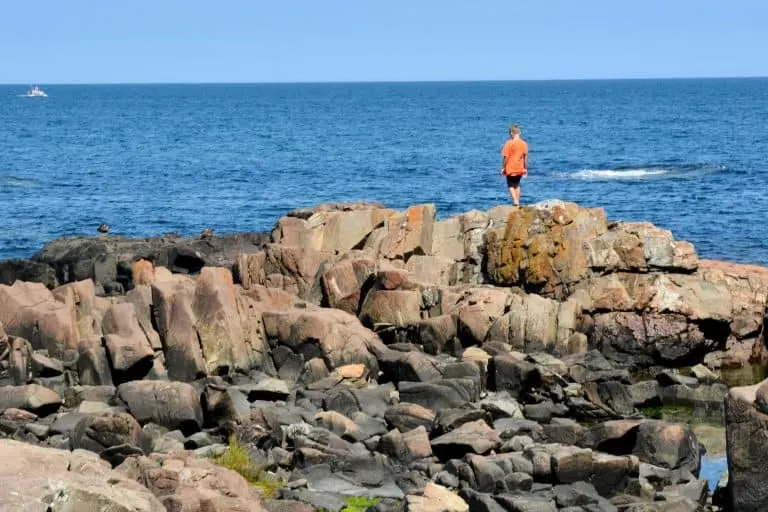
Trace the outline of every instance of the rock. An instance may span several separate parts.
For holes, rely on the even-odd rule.
[[[479,392],[474,381],[469,379],[446,379],[427,383],[400,382],[398,388],[401,401],[416,404],[431,410],[462,407],[478,399]]]
[[[414,460],[426,458],[432,456],[432,450],[426,428],[421,426],[409,431],[402,433],[397,430],[393,430],[381,437],[380,445],[381,451],[394,459],[404,463],[408,463]]]
[[[68,283],[53,289],[52,293],[55,299],[67,305],[70,310],[72,317],[76,319],[76,326],[80,339],[102,334],[102,323],[104,314],[111,304],[106,298],[96,296],[96,289],[91,279]],[[151,322],[149,316],[149,306],[146,304],[147,321],[144,325],[151,329]]]
[[[239,255],[235,269],[238,280],[246,290],[261,285],[282,290],[314,304],[320,304],[322,300],[322,291],[318,278],[320,272],[324,265],[331,263],[337,259],[334,252],[315,249],[307,245],[297,245],[289,244],[285,245],[269,244],[260,252]]]
[[[56,359],[51,358],[40,352],[33,352],[29,354],[32,373],[35,377],[47,378],[61,376],[64,372],[64,366],[62,362]]]
[[[583,208],[573,203],[561,203],[549,208],[525,207],[510,212],[504,233],[491,230],[487,236],[487,275],[492,283],[502,286],[523,286],[527,291],[558,299],[565,299],[577,283],[589,275],[590,269],[586,251],[572,248],[586,247],[588,241],[608,231],[604,210]]]
[[[17,281],[41,283],[49,289],[53,289],[59,285],[54,269],[50,266],[46,264],[25,259],[11,259],[0,261],[0,284],[7,285],[12,285]]]
[[[493,389],[501,391],[508,391],[514,398],[522,392],[533,387],[537,387],[540,383],[541,377],[539,370],[534,364],[517,358],[513,356],[497,356],[492,359],[492,363],[489,369],[493,384]]]
[[[127,460],[115,469],[127,479],[132,479],[142,483],[160,499],[167,510],[192,510],[202,512],[208,510],[259,512],[264,511],[262,499],[257,489],[236,472],[195,456],[194,452],[182,452],[169,455],[156,455],[152,457],[135,457]]]
[[[389,407],[384,416],[388,424],[402,432],[411,430],[423,425],[426,429],[431,430],[435,419],[435,412],[420,405],[412,403],[400,402]]]
[[[503,510],[515,512],[556,512],[557,508],[554,501],[544,496],[526,495],[503,494],[496,497],[497,501],[502,505]]]
[[[440,434],[452,431],[464,424],[483,419],[486,423],[490,422],[490,417],[483,409],[469,408],[446,409],[442,408],[438,410],[434,424],[433,429],[436,434]]]
[[[697,380],[706,384],[711,384],[720,381],[720,377],[711,370],[705,366],[701,364],[697,364],[691,368],[691,373],[695,376]]]
[[[80,383],[84,385],[95,386],[112,386],[113,382],[111,371],[106,348],[102,343],[102,336],[93,336],[80,340],[78,347],[78,352],[77,369]]]
[[[723,400],[728,391],[727,385],[720,383],[715,383],[710,385],[699,385],[695,387],[691,387],[681,384],[663,387],[660,391],[661,400],[666,405],[690,407],[696,410],[701,410],[706,411],[710,414],[718,414],[722,412],[723,408]]]
[[[654,380],[649,380],[645,381],[637,382],[627,387],[632,403],[635,407],[649,407],[661,405],[660,392],[660,387],[658,381]]]
[[[228,426],[231,422],[241,424],[250,421],[251,405],[246,394],[240,390],[226,385],[225,383],[211,382],[206,384],[201,397],[201,406],[206,423],[210,423],[220,426]]]
[[[147,338],[139,324],[134,305],[130,303],[114,304],[104,316],[103,325],[105,343],[114,372],[113,376],[118,383],[123,381],[143,378],[151,369],[154,359],[154,352]]]
[[[458,337],[456,318],[452,315],[441,315],[429,318],[418,321],[412,327],[417,342],[424,350],[427,354],[436,355],[442,353],[456,353],[461,347]]]
[[[192,308],[195,286],[191,280],[183,279],[174,279],[166,281],[154,282],[151,289],[152,299],[158,331],[162,341],[167,363],[169,377],[173,380],[190,381],[205,375],[206,367],[196,327],[196,319]]]
[[[126,403],[131,414],[142,424],[153,422],[171,429],[177,428],[190,433],[197,431],[201,428],[203,421],[202,411],[198,394],[194,387],[190,384],[178,382],[146,381],[131,381],[118,386],[117,391],[119,398]]]
[[[152,238],[134,238],[111,236],[61,238],[48,243],[31,260],[52,266],[60,283],[92,279],[97,286],[118,281],[124,289],[133,289],[133,263],[141,258],[153,262],[156,274],[159,267],[165,267],[174,273],[196,274],[205,266],[232,267],[238,254],[258,251],[270,240],[267,233],[237,233],[239,234],[216,235],[205,239],[169,235]]]
[[[375,334],[364,328],[354,316],[339,310],[313,310],[291,309],[284,311],[265,311],[263,317],[265,334],[270,343],[284,345],[290,348],[296,353],[303,354],[306,360],[316,357],[321,357],[331,365],[331,369],[348,364],[363,363],[374,373],[379,370],[375,353],[383,353],[384,346]]]
[[[591,450],[568,446],[561,446],[553,449],[551,456],[551,468],[554,481],[558,483],[570,483],[588,480],[592,474],[593,470],[593,455]]]
[[[768,429],[768,416],[765,412],[766,398],[768,387],[768,380],[752,386],[731,388],[725,399],[725,412],[729,491],[728,496],[730,510],[762,510],[768,498],[768,455],[761,433]]]
[[[374,288],[367,293],[360,308],[360,320],[366,327],[376,330],[386,326],[403,327],[417,324],[422,318],[421,314],[422,298],[421,290],[413,289],[378,289]]]
[[[325,302],[330,307],[342,310],[357,316],[360,307],[363,284],[376,272],[376,262],[372,259],[346,259],[333,264],[321,274],[321,283]]]
[[[682,424],[668,423],[657,421],[645,421],[638,426],[636,442],[633,452],[641,460],[661,467],[673,469],[683,468],[698,476],[700,467],[700,449],[698,441],[695,435],[688,426]]]
[[[463,499],[448,489],[439,485],[430,482],[424,489],[422,496],[411,495],[407,496],[407,512],[469,512],[469,507]]]
[[[19,386],[27,384],[31,379],[31,362],[32,352],[31,345],[25,339],[13,337],[9,342],[7,335],[5,341],[3,352],[8,354],[8,372],[10,379],[12,385]]]
[[[75,319],[70,308],[65,304],[56,300],[50,291],[42,284],[17,281],[12,286],[0,285],[0,320],[7,334],[20,337],[29,341],[34,349],[47,349],[50,356],[64,358],[76,350],[79,338]]]
[[[504,314],[509,303],[512,298],[507,290],[489,287],[470,288],[461,299],[455,308],[457,320],[458,335],[464,346],[480,345],[491,335],[490,330],[496,320]]]
[[[387,232],[381,242],[379,252],[385,259],[401,259],[406,261],[413,255],[425,255],[430,253],[432,248],[436,209],[434,205],[415,205],[410,207],[402,214],[390,218],[387,223]]]
[[[138,448],[140,440],[141,426],[129,413],[107,413],[99,416],[85,415],[76,425],[72,433],[71,444],[73,449],[79,448],[91,451],[100,455],[114,466],[120,465],[128,454],[143,454],[142,450]]]
[[[4,386],[0,387],[0,410],[11,409],[20,409],[32,412],[40,416],[45,416],[56,411],[62,405],[63,401],[62,397],[52,390],[37,384],[29,384],[21,386]]]
[[[501,443],[501,439],[496,431],[492,429],[482,420],[477,420],[462,425],[454,430],[432,440],[432,448],[434,452],[440,459],[445,460],[452,458],[459,458],[467,453],[484,454],[498,447]]]
[[[0,457],[4,461],[0,468],[0,510],[44,510],[61,512],[80,510],[109,510],[117,512],[162,512],[167,509],[146,487],[128,479],[110,469],[109,464],[99,460],[97,455],[80,450],[71,451],[38,447],[10,440],[0,440]]]
[[[615,381],[605,381],[597,384],[598,393],[602,402],[613,410],[618,414],[624,416],[630,416],[635,412],[634,401],[629,386]]]
[[[214,375],[236,370],[247,371],[261,364],[264,351],[263,342],[258,333],[246,328],[241,317],[240,308],[245,305],[238,299],[231,272],[226,268],[206,267],[201,270],[197,282],[192,307],[196,322],[196,329],[208,373]]]

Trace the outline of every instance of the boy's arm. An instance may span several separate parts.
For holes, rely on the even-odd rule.
[[[526,151],[523,156],[523,175],[526,176],[527,176],[528,172],[528,155],[527,151]]]
[[[508,157],[509,157],[508,147],[508,143],[505,143],[503,147],[501,152],[502,156],[501,171],[501,175],[504,175],[506,167]]]

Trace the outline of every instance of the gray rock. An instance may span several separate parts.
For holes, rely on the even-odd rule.
[[[479,405],[485,410],[489,412],[494,421],[500,418],[513,418],[520,419],[524,418],[522,407],[516,400],[507,394],[498,393],[487,397],[480,401]]]
[[[714,372],[702,364],[697,364],[690,369],[693,375],[698,381],[703,383],[708,384],[714,383],[720,381],[720,377]]]
[[[3,410],[12,408],[26,410],[34,413],[40,416],[45,416],[59,409],[63,402],[62,397],[54,391],[38,384],[29,384],[21,386],[4,386],[0,387],[0,410]]]
[[[628,385],[628,390],[632,403],[636,407],[646,407],[661,405],[660,390],[660,386],[657,380],[647,380]]]
[[[497,502],[501,504],[506,512],[557,512],[557,508],[555,503],[552,499],[531,495],[502,494],[496,497]]]
[[[142,424],[152,422],[173,429],[178,428],[189,433],[200,430],[203,420],[203,416],[198,394],[194,387],[190,384],[179,382],[147,381],[132,381],[119,385],[118,390],[118,395],[127,405],[132,415]],[[149,401],[147,397],[154,398]]]
[[[501,439],[496,431],[492,429],[482,420],[478,420],[472,422],[466,423],[454,430],[431,441],[433,451],[441,460],[445,460],[453,458],[459,458],[467,453],[483,454],[487,453],[491,450],[499,447],[501,443]]]
[[[764,412],[768,403],[768,379],[753,386],[731,388],[725,399],[725,412],[729,487],[727,509],[738,511],[753,511],[764,510],[768,499],[768,446],[765,442],[763,433],[768,432],[768,415]]]

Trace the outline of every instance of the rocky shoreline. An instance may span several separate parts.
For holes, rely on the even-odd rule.
[[[742,463],[750,434],[761,423],[760,393],[728,389],[718,370],[766,360],[764,329],[768,291],[768,268],[698,259],[693,246],[648,223],[609,222],[603,211],[554,200],[518,209],[503,206],[438,220],[433,205],[415,205],[402,212],[367,203],[326,204],[291,212],[277,221],[271,233],[130,239],[106,236],[54,240],[29,260],[0,261],[0,450],[10,462],[1,472],[0,508],[20,510],[180,510],[314,510],[511,511],[610,511],[761,510],[762,494],[748,485],[757,470]],[[649,411],[670,405],[705,409],[742,426],[727,429],[731,489],[723,484],[712,494],[699,474],[705,448],[689,425],[652,418]],[[225,462],[242,451],[248,471]],[[11,484],[21,476],[31,483],[21,493]],[[58,468],[40,476],[42,466]]]

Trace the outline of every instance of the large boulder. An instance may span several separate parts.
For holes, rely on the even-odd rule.
[[[377,264],[374,260],[367,258],[355,258],[340,261],[329,266],[321,275],[321,282],[324,300],[324,304],[330,307],[343,310],[351,314],[357,315],[359,311],[363,285],[376,270]]]
[[[768,445],[764,442],[765,434],[768,430],[768,379],[753,386],[731,388],[725,399],[725,410],[728,476],[728,499],[731,510],[746,511],[763,511],[768,500]]]
[[[284,346],[307,361],[319,356],[325,363],[329,370],[348,364],[363,363],[374,373],[379,370],[376,354],[382,353],[385,348],[377,336],[363,326],[355,316],[340,310],[328,309],[302,309],[297,308],[284,310],[268,310],[263,313],[263,318],[265,333],[270,344]]]
[[[62,285],[52,290],[53,296],[59,301],[64,303],[70,308],[72,317],[76,319],[77,330],[80,339],[102,334],[102,322],[105,312],[111,305],[108,299],[101,297],[97,297],[94,282],[90,279],[80,281],[76,281]]]
[[[380,227],[383,222],[395,214],[394,210],[384,208],[382,204],[358,202],[356,203],[324,203],[314,207],[295,210],[278,220],[272,232],[272,242],[287,246],[306,247],[318,251],[343,252],[362,247],[375,229]]]
[[[63,512],[109,510],[115,512],[164,512],[168,509],[144,486],[114,471],[107,462],[100,460],[96,454],[82,450],[69,451],[35,446],[3,438],[0,442],[0,458],[3,462],[0,466],[0,510]]]
[[[360,307],[359,317],[363,324],[368,327],[376,330],[388,327],[406,327],[417,323],[423,318],[421,313],[423,304],[421,288],[411,280],[409,272],[402,270],[382,270],[370,277],[366,286],[368,290]]]
[[[175,273],[196,274],[205,266],[219,266],[231,268],[238,254],[258,251],[270,240],[267,233],[239,233],[204,237],[186,237],[171,235],[152,238],[132,238],[116,236],[78,237],[61,238],[48,243],[32,257],[33,261],[49,265],[54,269],[58,280],[62,284],[91,278],[101,290],[117,283],[121,289],[126,290],[133,288],[133,263],[141,259],[153,262],[155,266],[162,266]]]
[[[238,280],[246,290],[258,285],[281,289],[319,305],[322,299],[322,294],[318,278],[324,264],[334,261],[336,257],[334,252],[316,250],[309,246],[293,246],[273,244],[269,244],[264,250],[256,253],[242,254],[238,257],[235,272]]]
[[[173,380],[184,381],[191,381],[206,375],[206,366],[196,327],[196,318],[192,308],[195,290],[195,283],[190,279],[183,277],[181,278],[152,283],[152,302],[154,307],[156,324],[162,341],[169,378]]]
[[[380,255],[387,259],[400,259],[406,261],[413,255],[428,255],[432,252],[433,235],[436,213],[435,205],[429,204],[425,205],[414,205],[410,207],[403,213],[389,218],[386,224],[386,233],[377,248]]]
[[[9,285],[13,285],[16,281],[33,282],[41,283],[50,289],[57,287],[59,283],[54,269],[49,264],[23,259],[11,259],[0,261],[0,284]]]
[[[62,397],[54,391],[38,384],[29,384],[18,386],[4,386],[0,387],[0,410],[12,409],[21,409],[29,411],[42,416],[49,414],[58,410],[63,402]]]
[[[108,412],[101,415],[86,415],[76,424],[71,437],[71,445],[73,449],[79,448],[95,452],[114,465],[121,463],[129,455],[142,454],[139,444],[142,431],[141,427],[135,418],[128,413],[120,412]]]
[[[21,337],[31,342],[34,349],[46,349],[52,357],[65,357],[74,353],[77,349],[79,338],[76,322],[71,309],[66,304],[55,299],[51,291],[42,284],[17,281],[12,286],[0,285],[0,321],[9,335]]]
[[[103,327],[105,343],[115,377],[117,381],[140,379],[146,375],[152,367],[154,360],[154,352],[144,332],[139,324],[134,305],[130,303],[113,304],[104,317]]]
[[[118,397],[127,405],[129,411],[140,424],[155,423],[170,429],[178,429],[190,433],[200,430],[203,423],[203,415],[198,391],[191,384],[179,382],[149,381],[150,380],[125,382],[117,388]]]
[[[589,241],[606,232],[608,228],[605,214],[602,209],[587,209],[572,203],[556,202],[515,209],[509,215],[505,230],[491,230],[487,236],[487,275],[492,283],[504,286],[523,286],[527,291],[562,300],[570,294],[575,284],[591,274],[586,248]]]
[[[219,374],[237,370],[244,371],[260,366],[264,361],[266,348],[258,319],[254,325],[250,303],[251,299],[239,293],[234,284],[231,272],[227,269],[219,267],[205,267],[199,275],[191,308],[196,321],[196,329],[208,373]]]
[[[694,248],[689,242],[675,240],[671,232],[657,227],[647,222],[623,222],[612,224],[609,230],[588,241],[586,248],[588,256],[588,263],[591,268],[604,272],[624,271],[643,272],[654,270],[689,272],[696,270],[698,261]]]

